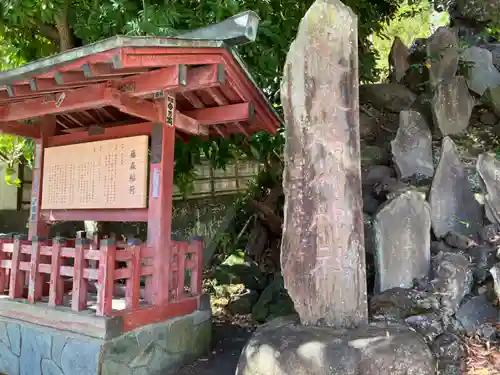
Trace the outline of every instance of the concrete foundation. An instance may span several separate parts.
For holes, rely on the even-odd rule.
[[[161,375],[175,372],[182,366],[191,362],[209,350],[211,339],[211,312],[207,308],[182,317],[174,318],[164,322],[148,325],[111,339],[103,339],[47,327],[9,318],[0,317],[0,373],[8,375]]]

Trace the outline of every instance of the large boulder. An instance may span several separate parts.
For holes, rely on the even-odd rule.
[[[404,76],[406,72],[410,66],[408,61],[409,53],[408,48],[397,35],[394,39],[388,58],[390,70],[390,81],[395,83],[399,83]]]
[[[482,96],[488,88],[492,88],[500,86],[500,73],[494,66],[491,52],[486,49],[475,46],[472,46],[463,51],[461,55],[461,58],[467,66],[467,73],[466,78],[469,89]]]
[[[452,29],[445,27],[439,27],[432,36],[427,39],[426,47],[427,55],[427,61],[429,65],[429,75],[431,85],[434,87],[442,82],[447,82],[453,78],[457,72],[459,60],[459,56],[458,39],[456,34]]]
[[[476,167],[480,177],[485,195],[484,199],[488,209],[486,213],[489,221],[493,223],[500,223],[500,160],[497,159],[496,155],[488,153],[479,155]]]
[[[236,375],[389,375],[435,375],[435,364],[433,355],[424,341],[419,335],[405,326],[397,324],[375,323],[350,330],[338,330],[330,328],[308,327],[282,319],[277,321],[272,321],[258,329],[242,351],[236,371]]]
[[[359,89],[359,99],[361,103],[369,103],[379,110],[386,110],[394,112],[398,112],[410,109],[417,97],[416,95],[403,85],[394,83],[382,83],[378,84],[371,84],[361,85]]]

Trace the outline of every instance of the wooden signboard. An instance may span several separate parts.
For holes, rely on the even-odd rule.
[[[148,135],[140,136],[49,148],[45,150],[43,170],[42,201],[42,209],[106,209],[145,208],[147,204],[148,186]]]

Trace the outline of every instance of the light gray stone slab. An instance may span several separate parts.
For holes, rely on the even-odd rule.
[[[409,191],[388,202],[377,214],[374,221],[376,264],[377,292],[382,292],[389,289],[397,287],[407,288],[411,287],[415,278],[422,278],[429,275],[431,254],[430,249],[430,240],[431,221],[429,204],[417,192]]]
[[[482,96],[488,88],[494,88],[500,86],[500,74],[493,64],[492,53],[486,49],[475,46],[473,46],[464,50],[461,55],[461,58],[467,66],[467,74],[466,76],[469,89]]]
[[[42,373],[44,375],[67,375],[69,374],[64,374],[60,368],[53,361],[49,359],[42,359],[41,365]]]
[[[400,111],[400,124],[395,138],[391,143],[391,147],[394,160],[401,178],[406,178],[414,176],[433,177],[434,171],[432,152],[432,137],[431,132],[423,116],[417,111]]]
[[[10,349],[3,343],[0,342],[0,372],[9,375],[18,375],[19,371],[20,361],[18,356],[12,353]]]
[[[483,213],[481,205],[476,200],[467,174],[460,160],[457,149],[453,141],[449,137],[445,137],[442,144],[441,157],[433,180],[430,194],[431,214],[433,231],[438,238],[444,237],[449,232],[455,232],[467,235],[476,236],[483,223]]]
[[[452,29],[445,27],[439,27],[432,36],[427,39],[426,49],[427,51],[427,58],[430,64],[429,71],[429,77],[432,86],[435,86],[441,82],[450,80],[454,77],[457,71],[459,60],[458,37]]]
[[[98,364],[98,360],[101,346],[99,341],[84,341],[72,339],[68,339],[61,355],[61,365],[62,369],[65,374],[80,375],[97,375]]]
[[[480,176],[485,195],[485,203],[488,209],[486,212],[489,220],[493,223],[498,222],[498,218],[500,218],[500,161],[497,159],[495,154],[488,153],[479,155],[476,166],[476,168]]]
[[[52,336],[49,334],[41,332],[25,325],[21,325],[21,343],[22,341],[20,360],[20,375],[42,375],[41,363],[43,358],[51,359],[51,348]]]
[[[391,81],[398,83],[404,76],[406,72],[409,67],[408,58],[409,55],[408,48],[398,36],[396,36],[391,47],[388,59],[389,59],[390,75]]]
[[[51,356],[53,361],[54,361],[57,366],[61,367],[61,355],[65,345],[66,345],[67,337],[63,335],[57,334],[53,336],[51,352]]]
[[[4,343],[6,346],[10,348],[11,346],[10,341],[8,335],[7,328],[5,323],[0,321],[0,341]]]
[[[12,352],[15,354],[19,356],[21,352],[21,337],[20,328],[19,324],[7,322],[5,322],[9,339],[11,346]]]

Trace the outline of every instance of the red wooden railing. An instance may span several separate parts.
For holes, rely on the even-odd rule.
[[[118,314],[112,307],[113,297],[115,297],[118,283],[125,286],[125,310],[137,311],[144,307],[152,307],[141,300],[141,278],[152,277],[154,260],[152,250],[143,244],[132,242],[126,245],[118,245],[114,239],[101,240],[98,250],[86,239],[68,240],[57,238],[51,241],[24,241],[17,238],[0,240],[0,289],[12,299],[25,298],[31,303],[45,299],[51,307],[65,304],[65,295],[71,294],[70,305],[72,310],[79,311],[88,308],[89,288],[94,282],[97,290],[96,315],[109,316]],[[202,240],[194,240],[188,243],[172,241],[169,290],[169,302],[178,302],[202,295]],[[89,267],[89,261],[97,262],[97,267]],[[189,277],[186,281],[186,273]]]

